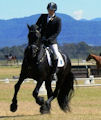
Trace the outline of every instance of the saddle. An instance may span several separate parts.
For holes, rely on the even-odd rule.
[[[48,62],[49,66],[52,66],[50,67],[54,66],[54,55],[52,51],[49,47],[47,47],[45,48]],[[63,58],[59,57],[61,58],[58,58],[57,67],[63,67],[64,65],[64,63]],[[61,57],[62,55],[60,51]]]

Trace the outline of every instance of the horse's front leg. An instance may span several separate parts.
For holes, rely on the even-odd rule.
[[[15,112],[17,109],[17,95],[21,85],[24,80],[24,78],[22,77],[20,77],[19,80],[15,85],[15,90],[14,95],[12,100],[12,104],[10,106],[10,111]]]
[[[57,97],[59,89],[61,85],[62,84],[59,84],[58,80],[56,86],[56,87],[54,91],[55,92],[50,91],[51,94],[47,101],[40,107],[40,111],[43,115],[44,114],[50,113],[51,106],[51,102]],[[50,89],[50,88],[49,87],[49,89]]]
[[[41,105],[44,104],[44,98],[39,96],[38,97],[39,90],[43,82],[43,80],[38,80],[37,84],[33,92],[33,96],[35,99],[37,104]]]

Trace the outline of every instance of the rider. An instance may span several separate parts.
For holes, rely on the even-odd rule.
[[[64,61],[61,54],[60,53],[58,48],[57,41],[56,39],[59,34],[61,30],[61,20],[60,18],[56,16],[55,11],[57,10],[57,6],[56,3],[52,2],[48,4],[47,9],[48,10],[48,14],[43,14],[41,15],[36,23],[36,25],[38,25],[40,29],[41,27],[41,39],[45,46],[49,47],[53,52],[54,54],[54,60],[53,65],[55,69],[54,70],[54,74],[56,71],[57,65],[59,61],[63,64],[58,67],[63,67]]]
[[[12,54],[10,52],[9,57],[10,60],[12,58]]]

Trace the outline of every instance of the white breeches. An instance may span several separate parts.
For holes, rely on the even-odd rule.
[[[52,50],[56,57],[57,60],[58,58],[58,65],[56,66],[61,67],[65,66],[64,65],[64,61],[62,56],[59,51],[58,46],[57,44],[54,44],[49,46],[51,50]]]

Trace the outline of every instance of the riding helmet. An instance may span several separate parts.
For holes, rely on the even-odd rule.
[[[48,4],[47,9],[50,10],[48,9],[56,11],[57,10],[57,6],[56,3],[52,2]]]

